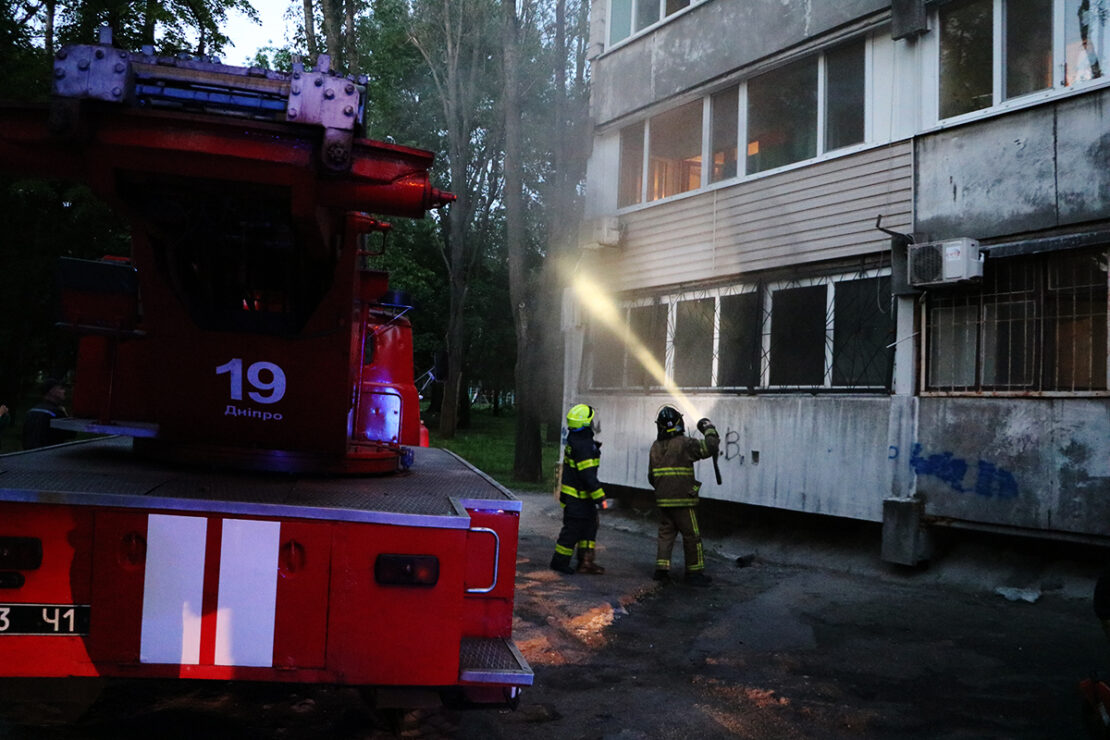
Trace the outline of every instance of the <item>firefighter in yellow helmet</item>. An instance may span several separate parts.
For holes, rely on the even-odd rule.
[[[581,573],[595,575],[604,574],[604,568],[595,563],[596,536],[599,524],[599,510],[606,507],[605,494],[597,478],[601,443],[594,439],[594,434],[600,431],[595,409],[585,404],[576,404],[567,413],[567,436],[564,450],[560,499],[563,510],[563,524],[556,541],[555,552],[550,564],[551,569],[566,574]],[[570,564],[576,548],[578,557],[577,569]]]
[[[682,534],[685,564],[685,583],[697,586],[707,586],[711,580],[704,572],[704,557],[696,513],[700,483],[694,476],[693,462],[714,456],[719,450],[719,434],[710,420],[705,417],[697,422],[697,429],[705,436],[702,441],[686,435],[682,414],[672,407],[664,405],[659,411],[656,419],[657,437],[649,452],[649,481],[655,490],[660,517],[657,545],[657,557],[654,580],[669,582],[672,550],[678,534]]]

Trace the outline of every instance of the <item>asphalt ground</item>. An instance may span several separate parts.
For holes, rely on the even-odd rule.
[[[704,501],[699,511],[712,586],[704,588],[653,582],[656,520],[649,498],[620,496],[614,509],[603,512],[596,561],[607,569],[605,576],[563,575],[548,569],[562,510],[551,494],[523,492],[514,638],[537,675],[516,712],[479,712],[462,716],[460,738],[870,738],[1072,738],[1085,736],[1076,684],[1094,672],[1110,673],[1110,648],[1091,609],[1091,591],[1108,553],[1102,549],[963,531],[938,531],[935,558],[913,569],[881,562],[879,525],[799,515]],[[683,559],[676,546],[675,568]]]

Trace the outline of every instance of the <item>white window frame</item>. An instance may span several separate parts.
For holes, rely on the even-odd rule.
[[[817,51],[817,122],[815,156],[772,169],[749,174],[747,170],[747,129],[748,83],[746,79],[734,83],[737,88],[737,107],[735,112],[737,151],[737,175],[714,182],[710,181],[712,165],[712,96],[728,88],[715,89],[702,94],[701,156],[702,168],[699,187],[659,199],[649,200],[650,185],[649,174],[651,147],[651,120],[687,104],[689,100],[655,112],[639,123],[644,128],[641,168],[641,187],[639,201],[617,209],[637,209],[704,191],[709,188],[733,185],[740,181],[807,165],[821,160],[855,153],[872,145],[874,132],[873,115],[874,108],[873,35],[869,33],[859,39],[850,39],[839,42],[836,47],[862,40],[864,47],[864,111],[864,141],[831,150],[826,147],[827,107],[826,103],[827,77],[826,50]],[[619,190],[619,172],[616,185]]]

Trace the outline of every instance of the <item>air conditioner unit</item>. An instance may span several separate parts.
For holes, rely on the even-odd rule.
[[[620,245],[621,229],[618,217],[614,216],[600,217],[594,223],[594,241],[599,245],[603,247],[617,247]]]
[[[940,285],[981,278],[983,273],[983,256],[979,249],[979,242],[969,238],[957,238],[947,240],[909,245],[907,257],[908,275],[909,283],[914,286]]]

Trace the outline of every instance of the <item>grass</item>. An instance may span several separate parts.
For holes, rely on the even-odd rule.
[[[435,425],[430,425],[431,446],[448,449],[466,460],[508,488],[533,491],[549,491],[553,489],[554,481],[553,466],[558,454],[557,445],[547,444],[543,445],[541,468],[543,479],[540,483],[522,482],[512,478],[515,432],[515,415],[508,410],[495,417],[489,409],[473,408],[471,412],[470,427],[457,429],[455,439],[438,439]]]

